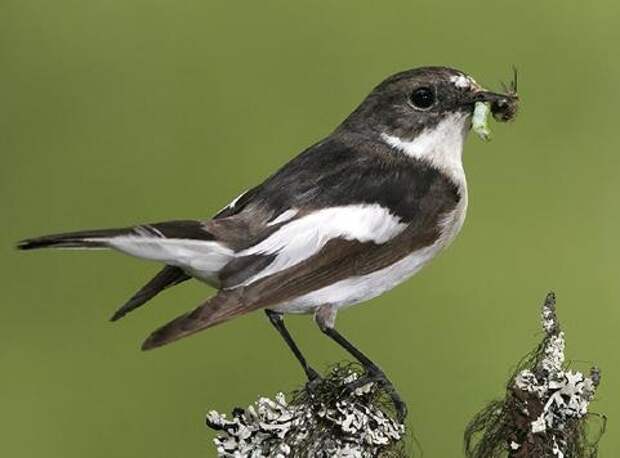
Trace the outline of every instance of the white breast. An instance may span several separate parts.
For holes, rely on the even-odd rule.
[[[460,186],[465,187],[466,183],[462,160],[462,152],[465,139],[470,128],[471,116],[466,113],[451,113],[432,128],[424,130],[412,140],[400,138],[386,132],[381,135],[382,140],[395,150],[414,158],[426,161],[444,173]]]

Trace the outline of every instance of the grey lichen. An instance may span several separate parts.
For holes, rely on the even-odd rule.
[[[542,313],[542,325],[545,335],[539,347],[522,361],[513,377],[508,382],[506,398],[501,401],[494,401],[477,415],[469,424],[465,434],[465,448],[467,456],[473,458],[492,458],[507,456],[515,458],[534,457],[547,457],[568,458],[595,457],[597,453],[597,443],[604,429],[604,418],[589,413],[589,407],[600,381],[600,371],[594,367],[588,375],[568,369],[565,364],[565,338],[556,315],[554,294],[550,293],[543,304]],[[592,418],[602,418],[603,422],[600,426],[600,432],[595,439],[589,438],[586,432],[586,422]]]
[[[350,392],[345,390],[345,386],[360,377],[360,370],[356,365],[338,365],[330,371],[328,376],[292,393],[291,400],[287,402],[285,394],[279,393],[272,399],[262,397],[246,409],[234,409],[230,418],[213,410],[207,415],[207,425],[219,432],[214,441],[219,457],[238,458],[340,457],[344,458],[405,457],[405,426],[397,421],[383,390],[372,383]]]

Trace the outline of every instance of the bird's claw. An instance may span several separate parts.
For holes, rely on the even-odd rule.
[[[375,384],[384,387],[391,384],[384,374],[380,372],[368,371],[367,373],[346,384],[343,389],[343,394],[350,395],[358,389],[370,384]]]
[[[391,382],[381,370],[375,370],[369,369],[365,374],[345,385],[343,390],[343,394],[349,396],[357,390],[369,384],[375,384],[383,388],[390,398],[396,411],[397,419],[400,423],[404,423],[408,412],[407,406],[400,396]]]
[[[306,373],[308,381],[306,382],[305,387],[306,391],[311,395],[314,395],[318,387],[323,381],[322,376],[312,368],[308,367],[306,370]]]

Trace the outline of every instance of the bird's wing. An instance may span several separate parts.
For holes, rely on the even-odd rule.
[[[220,271],[221,292],[188,314],[183,315],[153,333],[145,343],[145,349],[160,346],[250,311],[286,303],[331,285],[340,284],[390,266],[412,253],[433,244],[441,236],[442,218],[456,207],[461,197],[457,186],[439,172],[422,164],[400,159],[372,161],[367,155],[341,162],[329,157],[331,167],[323,168],[324,173],[314,174],[310,183],[290,179],[296,174],[304,176],[308,167],[302,167],[278,179],[270,194],[264,192],[273,184],[268,182],[246,203],[246,207],[235,215],[211,221],[206,227],[215,235],[227,233],[236,247],[234,258]],[[261,214],[261,230],[240,231],[237,237],[229,233],[242,227],[238,220],[228,232],[226,227],[235,217],[251,225],[253,212]],[[288,199],[276,190],[286,189],[283,183],[290,183]],[[338,170],[337,177],[332,175],[331,170]],[[348,170],[341,169],[345,162]]]
[[[209,232],[234,250],[234,255],[219,273],[220,287],[228,289],[248,285],[295,266],[321,251],[327,243],[334,239],[381,245],[391,240],[409,226],[422,228],[431,223],[439,210],[456,205],[460,197],[458,186],[437,170],[418,160],[394,153],[383,144],[352,148],[333,141],[321,143],[299,156],[260,186],[243,195],[229,211],[230,216],[217,217],[205,224]]]
[[[410,226],[386,243],[335,238],[331,239],[318,251],[297,264],[262,278],[246,286],[223,290],[192,311],[182,315],[152,333],[142,346],[146,350],[164,345],[229,320],[237,316],[259,309],[285,303],[330,286],[337,285],[344,290],[356,286],[356,280],[364,276],[389,267],[412,253],[432,245],[440,235],[438,228]],[[326,295],[324,304],[337,298]]]

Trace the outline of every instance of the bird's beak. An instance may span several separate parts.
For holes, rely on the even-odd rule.
[[[502,94],[481,89],[472,94],[471,104],[475,104],[477,102],[485,102],[490,104],[492,114],[495,119],[499,121],[508,121],[513,119],[516,115],[518,108],[519,96],[515,93]]]
[[[510,96],[506,94],[502,94],[482,89],[477,91],[473,94],[473,101],[476,102],[480,101],[485,102],[496,103],[505,99],[509,98]]]

